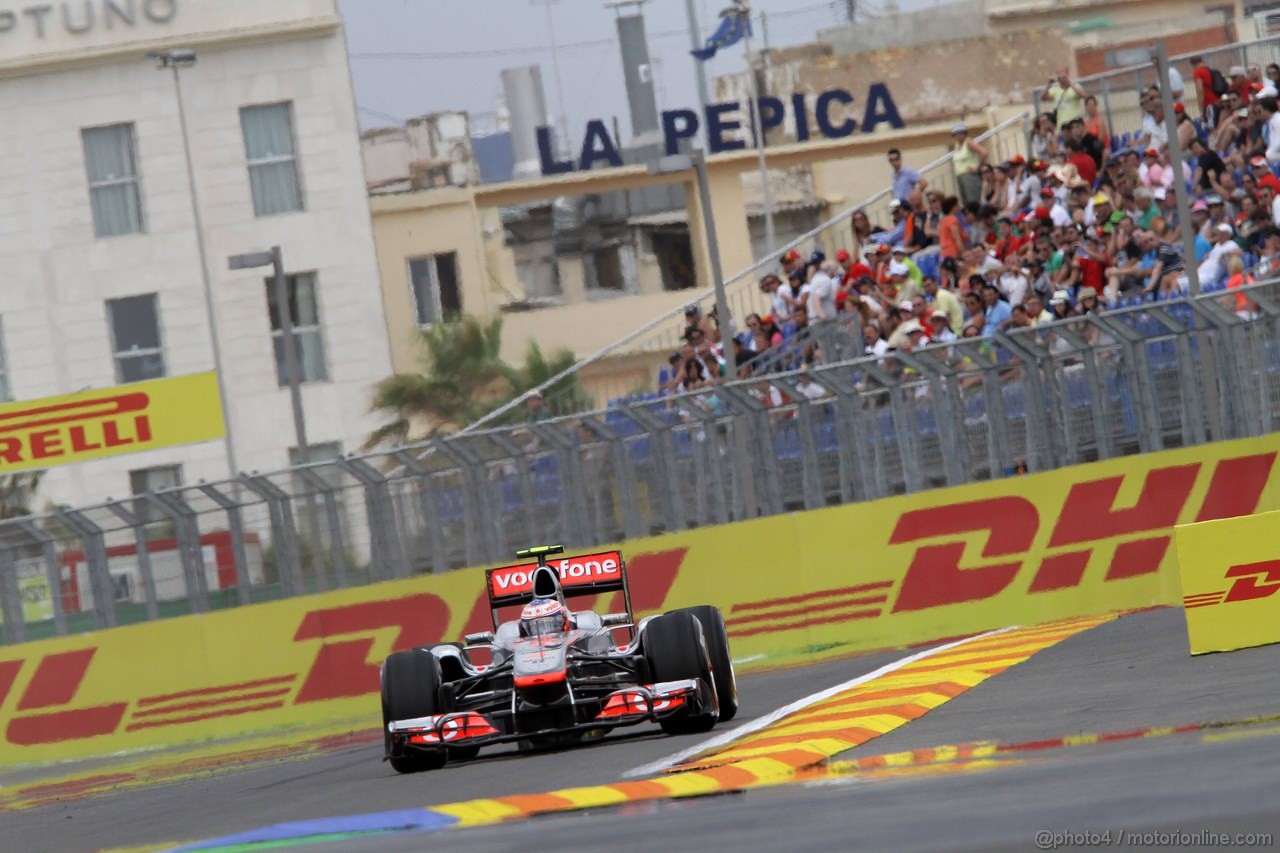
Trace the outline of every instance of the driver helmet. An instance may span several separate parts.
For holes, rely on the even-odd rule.
[[[567,612],[557,599],[535,599],[523,608],[520,619],[520,636],[525,638],[565,632],[569,625]]]

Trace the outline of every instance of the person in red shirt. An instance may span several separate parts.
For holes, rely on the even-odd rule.
[[[1000,216],[996,222],[996,228],[993,233],[992,248],[997,259],[1003,261],[1007,255],[1015,253],[1024,245],[1024,239],[1013,232],[1012,221],[1008,216]]]
[[[1079,276],[1079,283],[1082,288],[1093,288],[1096,293],[1102,293],[1106,282],[1106,271],[1111,263],[1100,242],[1094,234],[1088,234],[1083,238],[1082,247],[1078,250],[1075,262]]]
[[[1213,75],[1201,56],[1195,56],[1190,58],[1189,62],[1193,70],[1192,77],[1196,88],[1197,100],[1201,107],[1202,117],[1209,128],[1217,127],[1217,107],[1220,97],[1213,89]]]
[[[1231,66],[1228,74],[1230,91],[1236,92],[1240,97],[1239,105],[1243,107],[1249,104],[1255,91],[1253,82],[1248,77],[1246,70],[1242,65]]]
[[[1097,176],[1097,165],[1092,157],[1083,151],[1079,141],[1069,136],[1063,141],[1068,154],[1066,162],[1075,166],[1080,177],[1092,187]]]
[[[873,277],[873,269],[860,259],[854,260],[848,251],[841,249],[836,253],[836,260],[844,271],[841,280],[842,285],[847,285],[865,276]]]

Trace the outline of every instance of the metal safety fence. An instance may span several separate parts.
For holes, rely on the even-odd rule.
[[[1280,281],[1144,305],[917,349],[822,363],[839,357],[854,332],[835,321],[817,336],[816,365],[582,414],[435,440],[392,451],[184,487],[0,522],[0,611],[6,643],[223,608],[509,559],[515,549],[542,540],[583,548],[630,538],[859,501],[1211,441],[1264,434],[1280,428]]]

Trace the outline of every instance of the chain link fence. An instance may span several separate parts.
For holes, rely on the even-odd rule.
[[[1267,433],[1280,426],[1280,280],[1239,289],[1131,307],[975,339],[847,360],[655,399],[623,403],[598,411],[427,442],[402,449],[140,495],[133,498],[0,522],[0,607],[5,642],[12,643],[501,561],[531,542],[560,542],[571,548],[992,479],[1119,456]],[[832,355],[851,345],[855,331],[833,323],[818,340]]]

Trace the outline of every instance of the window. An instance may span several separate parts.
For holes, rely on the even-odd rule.
[[[164,377],[166,373],[158,320],[157,299],[156,294],[149,294],[106,301],[109,328],[115,356],[117,382],[126,383]]]
[[[9,378],[5,353],[3,329],[2,318],[0,318],[0,402],[6,402],[12,400]]]
[[[129,472],[130,492],[135,496],[182,486],[182,469],[180,465],[173,465],[138,469]],[[166,515],[149,501],[145,500],[133,501],[133,511],[145,523],[163,522],[169,520]]]
[[[292,125],[292,109],[289,103],[241,108],[241,116],[255,216],[261,217],[303,210],[303,204]]]
[[[289,314],[293,328],[294,348],[299,364],[301,382],[319,382],[328,380],[317,295],[316,275],[312,273],[299,273],[286,276],[286,286],[289,303]],[[286,387],[288,383],[281,318],[276,301],[274,280],[266,279],[266,290],[279,387]]]
[[[455,251],[408,260],[411,291],[415,307],[415,315],[418,326],[426,326],[442,320],[447,322],[459,319],[462,312],[461,299],[458,285],[456,255]]]
[[[143,232],[143,222],[134,141],[133,124],[123,124],[83,130],[82,134],[96,236],[101,238]]]

